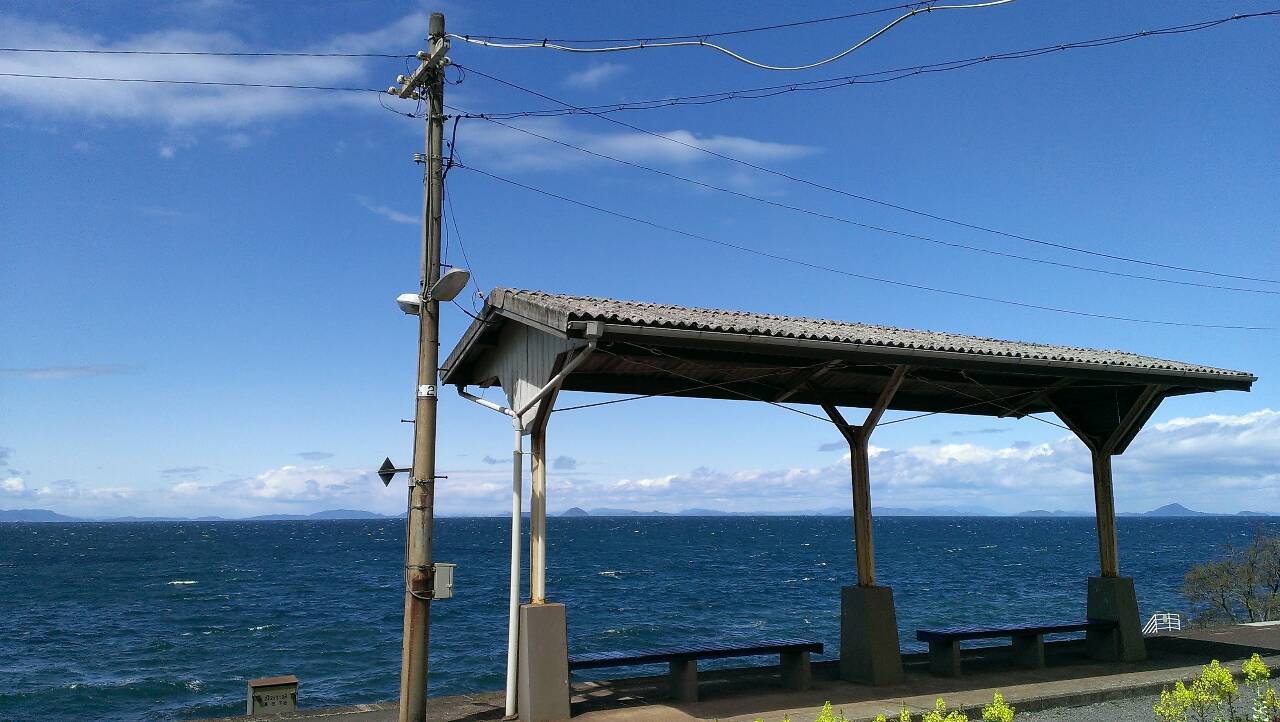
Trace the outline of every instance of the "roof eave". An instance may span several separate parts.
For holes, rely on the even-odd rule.
[[[822,352],[886,358],[900,363],[907,359],[975,367],[1020,367],[1028,372],[1061,370],[1075,372],[1069,375],[1118,377],[1140,383],[1172,383],[1210,390],[1249,390],[1258,377],[1246,374],[1236,375],[1131,366],[1119,366],[1083,362],[920,349],[848,342],[675,328],[612,323],[605,323],[604,338],[624,339],[628,337],[649,340],[693,341],[728,346],[767,346],[781,350]]]

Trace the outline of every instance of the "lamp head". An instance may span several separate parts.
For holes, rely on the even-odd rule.
[[[460,268],[454,268],[443,275],[429,290],[427,295],[430,300],[446,302],[454,300],[470,281],[470,274],[468,270]]]

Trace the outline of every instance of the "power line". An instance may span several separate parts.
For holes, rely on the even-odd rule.
[[[158,84],[170,84],[200,86],[239,87],[278,89],[295,89],[329,91],[386,93],[385,89],[381,89],[353,87],[255,83],[239,82],[136,78],[97,77],[54,75],[0,72],[0,77],[108,82]]]
[[[520,117],[551,117],[587,113],[608,113],[633,110],[649,110],[688,105],[705,105],[736,100],[764,99],[788,93],[830,90],[858,84],[875,84],[891,82],[921,75],[952,71],[1001,60],[1026,59],[1068,50],[1103,47],[1149,37],[1188,33],[1212,28],[1235,20],[1280,15],[1280,10],[1272,10],[1186,24],[1104,37],[927,64],[807,81],[690,95],[595,105],[536,110],[483,113],[476,116],[499,119],[510,119]]]
[[[487,117],[481,117],[487,122],[592,156],[697,186],[775,207],[894,236],[913,239],[963,250],[1068,269],[1131,279],[1209,289],[1272,295],[1280,295],[1280,291],[1239,287],[1149,276],[1061,262],[996,250],[899,230],[858,221],[845,217],[784,203],[679,175],[674,173],[588,149],[565,141]]]
[[[0,52],[24,53],[69,54],[122,55],[181,56],[257,57],[316,57],[320,58],[333,57],[360,58],[413,58],[413,54],[367,53],[317,52],[242,52],[220,51],[178,51],[139,49],[76,49],[54,48],[28,48],[2,47]]]
[[[495,77],[467,66],[467,71],[512,88],[602,119],[618,126],[710,155],[745,167],[836,194],[938,221],[1039,245],[1120,261],[1184,272],[1255,282],[1280,284],[1280,280],[1219,272],[1163,263],[1103,252],[1018,234],[964,221],[855,193],[754,163],[628,123],[598,112],[593,112],[512,82]]]
[[[690,40],[727,36],[790,28],[844,20],[923,6],[930,2],[913,2],[888,7],[840,15],[733,30],[678,35],[616,38],[557,38],[467,34],[462,37],[493,41],[538,42],[575,43],[589,44],[594,43],[624,43],[628,42],[649,43],[661,41]]]
[[[1195,323],[1139,318],[1096,313],[987,296],[858,273],[757,249],[691,232],[581,201],[497,175],[481,169],[458,163],[456,166],[501,182],[585,208],[657,229],[769,259],[854,278],[905,288],[1038,310],[1084,317],[1153,325],[1221,329],[1260,331],[1274,331],[1274,327],[1221,324]]]
[[[831,56],[807,63],[793,66],[773,65],[753,60],[719,44],[709,42],[705,39],[646,42],[603,47],[586,47],[567,45],[548,41],[517,43],[500,43],[464,35],[449,34],[449,37],[482,46],[506,49],[544,49],[576,53],[608,53],[656,48],[691,47],[707,48],[725,54],[733,59],[759,69],[774,71],[803,71],[829,64],[842,59],[862,48],[903,22],[923,12],[987,8],[1007,4],[1014,0],[988,0],[984,2],[950,5],[928,3],[910,10],[844,50]]]

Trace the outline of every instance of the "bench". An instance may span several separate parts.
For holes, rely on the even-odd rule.
[[[959,626],[917,630],[916,639],[928,643],[930,667],[932,674],[957,678],[960,674],[960,642],[964,640],[1011,637],[1013,644],[1013,657],[1016,664],[1028,668],[1040,668],[1044,666],[1044,634],[1086,631],[1113,631],[1117,626],[1115,622],[1094,620],[1067,620],[1000,626]]]
[[[807,690],[811,681],[810,653],[822,654],[822,643],[796,639],[781,639],[749,644],[718,644],[662,648],[638,651],[603,652],[578,654],[569,656],[569,669],[573,670],[669,663],[669,674],[672,696],[683,702],[697,702],[697,660],[779,654],[783,684],[791,690]]]

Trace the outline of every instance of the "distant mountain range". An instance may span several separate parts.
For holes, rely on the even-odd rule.
[[[43,509],[0,510],[0,522],[129,522],[180,521],[257,521],[399,519],[405,515],[385,515],[369,511],[345,509],[326,510],[309,514],[272,514],[241,518],[229,518],[216,516],[192,517],[177,516],[88,518],[74,517]],[[740,516],[850,516],[849,508],[831,507],[817,510],[784,512],[772,511],[732,512],[702,508],[689,508],[677,512],[645,511],[617,508],[594,508],[589,510],[573,507],[561,513],[562,517],[715,517]],[[873,512],[876,516],[973,517],[1092,517],[1094,513],[1085,511],[1041,510],[1022,511],[1015,514],[1002,514],[981,508],[947,507],[934,507],[917,509],[897,507],[874,507]],[[1169,518],[1194,517],[1261,517],[1280,516],[1276,513],[1243,511],[1232,514],[1219,514],[1196,511],[1175,502],[1147,512],[1121,512],[1117,516]]]
[[[849,508],[834,507],[816,510],[783,512],[771,511],[733,512],[696,508],[687,509],[676,512],[646,511],[614,508],[594,508],[586,511],[578,506],[564,511],[561,516],[574,517],[658,517],[679,516],[683,517],[732,516],[849,516]],[[898,507],[872,507],[875,516],[937,516],[992,517],[1008,516],[1019,517],[1091,517],[1095,515],[1091,511],[1035,510],[1024,511],[1013,514],[1005,514],[977,507],[932,507],[919,509]],[[1261,517],[1280,516],[1280,513],[1242,511],[1235,514],[1217,514],[1192,510],[1180,504],[1172,503],[1147,512],[1120,512],[1117,516],[1132,517],[1182,517],[1237,516]]]

